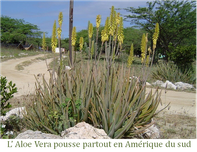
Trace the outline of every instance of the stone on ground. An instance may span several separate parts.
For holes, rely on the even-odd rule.
[[[186,83],[181,82],[177,82],[174,84],[178,87],[177,88],[181,90],[192,89],[194,88],[193,85]]]
[[[62,139],[62,137],[58,136],[59,135],[49,134],[43,133],[40,131],[36,131],[28,130],[24,132],[19,134],[15,139]]]
[[[99,129],[95,128],[89,124],[84,122],[80,122],[82,123],[79,123],[73,127],[67,129],[61,133],[61,136],[65,139],[109,139],[111,138],[107,136],[107,135],[103,129]]]
[[[23,112],[25,109],[25,107],[21,107],[13,109],[8,112],[7,112],[5,116],[0,116],[0,120],[2,121],[6,121],[7,120],[12,116],[14,115],[20,117],[22,120],[23,116]]]

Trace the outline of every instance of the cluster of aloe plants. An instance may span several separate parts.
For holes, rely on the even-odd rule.
[[[160,100],[160,93],[157,89],[154,93],[151,91],[146,95],[146,86],[144,82],[132,77],[132,73],[131,68],[116,64],[114,61],[116,54],[121,48],[124,36],[122,32],[123,24],[122,19],[112,6],[110,17],[106,18],[106,23],[104,29],[101,33],[102,44],[99,52],[98,50],[97,39],[92,41],[92,25],[89,23],[89,61],[76,66],[74,65],[71,70],[66,70],[61,63],[57,72],[51,71],[50,74],[50,79],[48,83],[43,76],[43,82],[36,81],[36,96],[31,106],[27,107],[27,111],[24,115],[27,125],[30,129],[59,134],[64,130],[74,125],[79,122],[84,121],[91,124],[96,127],[104,129],[107,134],[112,138],[130,138],[142,132],[147,126],[151,125],[151,120],[154,116]],[[99,60],[104,45],[105,57],[104,64],[101,65]],[[97,16],[97,27],[99,27],[100,21],[100,16]],[[95,55],[95,61],[91,60],[93,55]],[[99,28],[97,28],[97,36],[98,34]],[[74,33],[72,39],[75,40]],[[147,46],[144,47],[146,53]],[[81,44],[83,41],[81,37]],[[74,48],[74,42],[72,44]],[[147,42],[144,43],[146,46]]]

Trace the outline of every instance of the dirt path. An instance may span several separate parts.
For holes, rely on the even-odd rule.
[[[161,99],[162,100],[162,104],[160,105],[159,106],[158,110],[162,109],[168,105],[170,102],[170,105],[161,113],[176,114],[186,115],[189,116],[196,117],[196,94],[194,93],[185,92],[181,92],[170,90],[162,90]],[[150,91],[150,88],[148,88],[147,91]]]
[[[8,80],[8,81],[12,81],[17,84],[16,85],[18,89],[18,91],[15,95],[15,97],[16,97],[34,92],[35,84],[36,80],[34,76],[35,74],[36,76],[39,74],[44,74],[47,79],[48,79],[49,75],[47,69],[46,62],[43,60],[39,60],[26,67],[24,67],[24,70],[21,70],[19,71],[15,69],[15,66],[25,61],[29,61],[36,58],[45,56],[41,54],[41,55],[32,56],[21,58],[13,59],[3,62],[0,63],[1,69],[1,75],[6,76]],[[47,63],[49,63],[51,59],[47,59]]]
[[[38,57],[42,57],[44,55],[35,55],[37,56],[26,57],[18,59],[14,59],[10,60],[0,63],[1,69],[1,75],[2,75],[7,77],[9,81],[13,81],[17,85],[18,89],[18,93],[14,96],[19,96],[27,94],[32,93],[34,92],[35,84],[35,79],[34,75],[43,74],[44,74],[46,79],[50,78],[49,77],[46,64],[45,61],[43,61],[35,62],[28,66],[24,68],[24,70],[19,71],[15,69],[15,65],[22,63],[22,62],[34,59]],[[169,90],[168,89],[166,94],[164,89],[161,96],[162,101],[162,105],[159,106],[159,110],[165,107],[169,102],[170,104],[170,108],[164,110],[163,113],[188,115],[189,116],[196,117],[196,93],[180,92]],[[48,59],[47,62],[49,63],[51,59]],[[149,88],[146,90],[148,91],[151,89]]]

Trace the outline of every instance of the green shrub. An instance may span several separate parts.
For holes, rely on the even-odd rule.
[[[170,49],[173,51],[167,55],[169,56],[171,61],[172,61],[178,66],[180,70],[184,73],[188,71],[193,71],[192,63],[195,61],[196,57],[196,46],[194,45],[190,45],[192,46],[177,46],[176,48],[171,46],[170,45]]]
[[[17,88],[14,82],[14,85],[11,80],[7,85],[7,81],[6,77],[2,77],[1,75],[1,82],[0,86],[1,98],[0,96],[1,104],[1,115],[5,116],[7,111],[8,111],[7,109],[11,108],[11,104],[7,101],[12,98],[13,98],[13,94],[17,92]]]
[[[152,72],[152,78],[155,80],[159,80],[164,81],[168,80],[174,83],[175,82],[179,82],[181,81],[187,83],[195,84],[196,80],[195,75],[193,72],[194,71],[188,71],[183,73],[178,67],[177,65],[176,65],[172,62],[164,63],[166,62],[162,62],[158,63]]]

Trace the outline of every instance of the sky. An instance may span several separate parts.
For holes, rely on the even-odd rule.
[[[1,15],[10,17],[16,19],[24,19],[25,22],[37,25],[40,30],[44,32],[47,32],[46,36],[50,38],[55,19],[58,27],[58,16],[61,11],[63,14],[62,34],[62,38],[69,38],[69,8],[70,0],[41,0],[43,1],[33,0],[35,1],[29,0],[1,0],[0,6],[1,8]],[[88,22],[89,20],[95,27],[96,23],[96,16],[100,14],[101,16],[101,25],[104,25],[106,19],[110,14],[110,9],[113,5],[115,8],[140,7],[145,7],[148,0],[74,0],[73,19],[73,26],[76,26],[77,32],[87,28]],[[128,22],[124,22],[124,27],[131,27],[132,25]],[[116,10],[122,14],[128,14],[128,12],[121,10]]]

